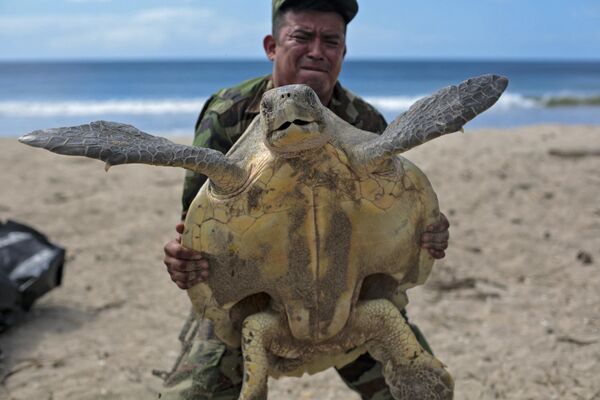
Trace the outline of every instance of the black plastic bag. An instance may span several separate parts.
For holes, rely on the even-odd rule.
[[[0,332],[6,329],[10,324],[12,315],[21,311],[28,311],[36,300],[51,289],[61,284],[65,255],[65,250],[49,242],[45,236],[29,227],[10,220],[5,223],[0,223]]]

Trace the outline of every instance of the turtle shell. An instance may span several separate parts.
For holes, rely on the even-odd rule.
[[[419,238],[425,227],[439,219],[437,198],[424,174],[405,158],[395,156],[384,170],[368,174],[354,172],[343,146],[373,139],[374,135],[357,129],[337,118],[336,137],[323,147],[292,158],[278,157],[263,144],[259,123],[255,120],[228,155],[239,160],[251,173],[247,183],[236,193],[225,196],[215,194],[208,183],[202,187],[191,206],[185,224],[183,245],[202,251],[211,268],[208,280],[190,289],[188,293],[197,312],[215,322],[215,334],[229,346],[239,346],[243,318],[268,307],[285,315],[292,335],[298,340],[321,341],[331,338],[343,329],[358,299],[387,298],[402,309],[407,304],[406,289],[424,283],[435,260],[419,245]]]

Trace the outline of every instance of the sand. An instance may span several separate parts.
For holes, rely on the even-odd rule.
[[[410,291],[409,317],[422,328],[435,351],[456,378],[456,399],[600,399],[600,156],[600,127],[547,125],[505,130],[485,130],[444,137],[405,154],[426,172],[439,195],[441,206],[451,222],[451,244],[445,259],[437,263],[427,285]],[[35,226],[69,251],[63,285],[38,301],[33,310],[8,332],[0,335],[3,356],[0,366],[0,399],[155,399],[162,382],[151,374],[152,369],[169,369],[180,350],[177,335],[189,309],[187,296],[171,282],[162,264],[162,247],[174,234],[183,170],[134,166],[114,167],[107,175],[98,161],[58,156],[24,146],[11,139],[0,139],[0,218],[16,220]],[[358,399],[331,370],[311,377],[270,381],[270,399]]]

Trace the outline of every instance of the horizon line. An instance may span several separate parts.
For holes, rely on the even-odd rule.
[[[0,63],[6,64],[15,63],[108,63],[129,62],[133,63],[138,62],[181,62],[263,62],[267,64],[272,62],[264,58],[252,57],[206,57],[202,58],[198,57],[186,57],[181,57],[82,57],[78,58],[70,57],[44,58],[0,58]],[[348,57],[344,62],[461,62],[516,62],[521,63],[552,62],[559,63],[563,62],[567,63],[571,62],[594,63],[600,62],[600,57],[596,58],[563,58],[541,57],[432,57]]]

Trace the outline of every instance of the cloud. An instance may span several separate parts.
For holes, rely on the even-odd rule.
[[[108,13],[32,16],[0,16],[0,36],[13,42],[12,48],[27,49],[33,56],[51,52],[60,57],[68,56],[77,57],[81,52],[90,56],[114,55],[149,56],[164,54],[175,54],[174,49],[184,49],[191,54],[218,54],[223,48],[234,47],[244,43],[254,43],[249,48],[258,48],[259,40],[267,27],[260,24],[249,24],[233,18],[217,15],[215,11],[209,8],[193,7],[160,7],[144,9],[130,14],[114,14]],[[7,44],[3,46],[0,39],[0,53],[6,53]]]
[[[143,10],[135,15],[134,19],[140,23],[146,24],[151,23],[153,24],[158,23],[171,23],[176,22],[180,23],[197,22],[202,21],[215,16],[215,11],[208,9],[204,9],[180,7],[176,8],[160,7],[162,8],[156,8]]]
[[[90,24],[95,23],[105,23],[110,21],[110,16],[106,16],[98,15],[94,16],[84,15],[60,16],[0,16],[0,35],[7,36],[13,36],[17,39],[24,36],[43,34],[49,36],[60,34],[61,32],[70,31],[74,29],[80,29],[89,28]],[[44,35],[40,39],[44,40]]]

